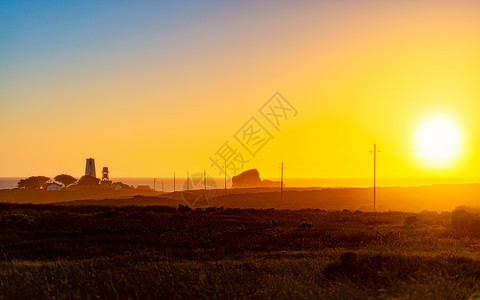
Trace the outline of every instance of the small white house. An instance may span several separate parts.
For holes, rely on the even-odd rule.
[[[54,183],[47,183],[45,186],[45,190],[50,191],[60,191],[62,189],[62,185],[61,185],[57,183],[53,182]]]

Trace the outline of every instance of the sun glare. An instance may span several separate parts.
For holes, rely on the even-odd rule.
[[[418,128],[415,138],[415,148],[418,149],[418,156],[420,160],[432,167],[444,167],[453,162],[460,155],[461,136],[457,125],[449,119],[444,117],[434,117],[424,121]]]

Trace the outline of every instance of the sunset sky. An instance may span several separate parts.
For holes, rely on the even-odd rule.
[[[107,165],[114,177],[166,177],[178,173],[206,170],[213,175],[219,174],[209,160],[226,141],[248,160],[242,169],[258,168],[262,177],[277,178],[281,161],[287,166],[286,177],[370,177],[372,172],[372,156],[369,152],[376,142],[378,149],[378,176],[389,178],[442,177],[480,177],[480,3],[473,1],[346,1],[177,1],[167,4],[154,1],[1,1],[0,7],[0,176],[56,175],[66,173],[79,177],[84,173],[85,157],[95,157],[98,169]],[[252,116],[273,136],[253,157],[233,136]],[[446,121],[432,124],[451,124],[437,138],[456,147],[449,156],[432,160],[424,142],[432,134],[421,125],[439,119]],[[281,122],[277,129],[258,111],[277,91],[298,111]]]

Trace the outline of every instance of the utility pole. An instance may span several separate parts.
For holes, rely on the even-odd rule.
[[[373,165],[373,199],[374,203],[373,205],[374,213],[376,210],[376,156],[377,152],[381,152],[376,150],[376,144],[374,144],[373,152],[371,151],[369,152],[373,153],[374,162]]]
[[[176,188],[175,183],[175,181],[176,177],[175,179],[176,175],[174,171],[173,178],[173,191],[174,193]]]
[[[155,177],[153,180],[153,190],[155,190],[155,186],[156,182],[157,179]]]
[[[206,170],[204,170],[204,189],[206,194],[207,186],[207,184],[206,181],[207,183],[206,178]]]
[[[281,178],[280,195],[281,196],[280,203],[280,209],[282,209],[283,199],[283,181],[284,175],[283,177],[284,169],[283,162],[282,160],[281,167]]]
[[[227,171],[226,162],[224,162],[224,188],[225,198],[227,194]]]
[[[373,189],[374,207],[374,213],[376,210],[376,144],[374,144],[374,154],[373,152],[374,158],[373,179],[373,185],[374,185]]]

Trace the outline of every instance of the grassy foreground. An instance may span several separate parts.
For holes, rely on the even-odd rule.
[[[0,299],[147,299],[170,298],[363,298],[466,299],[480,289],[480,235],[479,218],[471,212],[409,214],[398,212],[380,213],[344,212],[328,212],[320,210],[277,211],[234,209],[214,209],[181,213],[170,207],[121,207],[117,208],[90,206],[67,207],[48,205],[30,205],[0,204]]]

